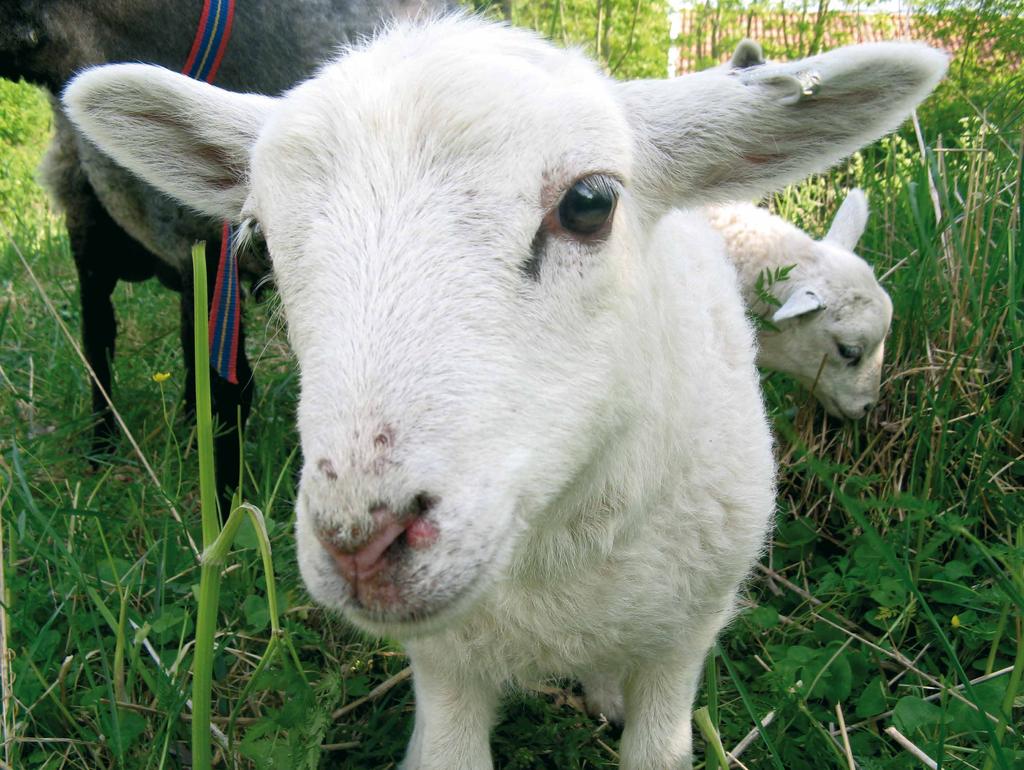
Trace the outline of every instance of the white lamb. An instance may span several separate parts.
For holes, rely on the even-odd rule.
[[[864,192],[854,188],[842,204],[826,237],[818,242],[797,227],[761,208],[746,203],[708,207],[705,211],[712,226],[723,236],[730,257],[738,270],[741,288],[749,310],[770,320],[776,328],[759,331],[758,364],[790,374],[813,393],[831,415],[856,420],[865,416],[878,399],[885,340],[892,318],[892,302],[867,263],[853,251],[867,224],[868,208]],[[793,266],[787,279],[773,283],[767,290],[782,305],[770,307],[759,298],[756,286],[760,273]]]
[[[259,220],[267,240],[302,380],[298,419],[305,462],[298,496],[296,531],[301,572],[312,595],[366,630],[403,640],[412,662],[417,706],[406,769],[478,770],[492,766],[488,738],[504,683],[561,675],[580,677],[599,711],[624,718],[622,768],[660,770],[691,767],[691,708],[705,654],[733,611],[736,591],[762,546],[773,511],[773,458],[754,365],[753,337],[721,241],[700,217],[672,211],[678,206],[761,193],[825,166],[896,125],[942,76],[947,57],[923,46],[885,44],[844,49],[803,61],[660,81],[614,83],[577,52],[560,50],[525,31],[459,18],[397,28],[349,53],[279,99],[234,94],[146,65],[118,65],[85,72],[64,95],[70,113],[83,131],[128,168],[211,217]]]

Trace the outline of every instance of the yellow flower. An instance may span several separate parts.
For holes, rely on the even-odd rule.
[[[171,372],[157,372],[152,375],[152,380],[157,383],[162,383],[168,380],[171,376]]]
[[[961,624],[960,620],[958,615],[954,614],[951,619],[951,625],[954,630],[960,628]]]

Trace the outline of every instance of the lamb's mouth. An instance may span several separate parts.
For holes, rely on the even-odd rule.
[[[818,388],[814,387],[814,383],[810,381],[800,382],[809,390],[814,397],[831,417],[843,420],[851,419],[847,415],[843,410],[839,408],[837,401],[831,396],[821,392]]]
[[[351,530],[330,528],[312,531],[320,547],[308,566],[316,565],[310,584],[318,601],[344,614],[352,623],[369,632],[403,638],[430,633],[472,609],[483,594],[501,576],[515,541],[514,532],[502,530],[503,537],[494,537],[493,526],[486,526],[488,538],[472,527],[459,526],[452,508],[423,506],[396,516],[392,510],[378,510],[373,513],[375,528],[353,544]]]
[[[831,397],[825,397],[826,401],[824,404],[826,410],[832,417],[846,421],[855,421],[859,420],[865,416],[866,412],[862,409],[860,411],[847,409],[842,406],[839,401]]]
[[[468,609],[479,592],[478,579],[461,580],[458,585],[439,579],[426,585],[415,581],[415,573],[399,575],[391,581],[382,571],[378,577],[351,587],[351,591],[341,611],[351,622],[369,632],[406,638],[428,634],[448,625],[452,619]]]

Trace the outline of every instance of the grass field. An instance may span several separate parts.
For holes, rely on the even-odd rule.
[[[973,117],[941,139],[924,124],[922,153],[912,131],[869,148],[827,176],[787,190],[773,202],[779,212],[821,235],[848,185],[866,187],[874,209],[861,251],[883,277],[896,307],[880,404],[862,424],[840,424],[827,419],[811,398],[779,374],[764,380],[781,462],[778,532],[745,591],[743,612],[720,641],[699,700],[729,751],[770,714],[771,720],[738,757],[750,769],[850,768],[924,768],[886,729],[894,728],[943,768],[1024,768],[1024,558],[1021,217],[1022,135]],[[114,397],[156,480],[125,439],[113,455],[88,461],[90,414],[87,376],[75,350],[79,324],[76,276],[61,223],[26,179],[45,136],[45,105],[28,92],[16,93],[28,116],[22,130],[0,138],[0,288],[0,493],[4,655],[2,768],[190,768],[191,682],[199,571],[188,537],[200,542],[196,430],[182,415],[177,297],[153,283],[119,286],[115,299],[120,321]],[[297,375],[271,302],[246,307],[259,390],[246,443],[244,498],[264,513],[270,535],[283,634],[289,643],[259,671],[271,627],[260,555],[252,527],[243,524],[223,571],[213,671],[212,725],[228,742],[214,757],[220,767],[385,769],[400,757],[412,725],[412,694],[401,649],[385,641],[369,641],[310,604],[297,573],[291,534],[294,479],[299,466],[293,422]],[[583,715],[572,682],[549,682],[509,698],[492,743],[501,768],[597,768],[616,766],[616,731]],[[19,252],[40,280],[41,292],[30,279]],[[710,756],[697,767],[720,767]]]

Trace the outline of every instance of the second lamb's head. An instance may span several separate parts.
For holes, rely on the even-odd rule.
[[[103,149],[156,186],[212,217],[259,220],[270,253],[301,378],[298,419],[304,462],[297,504],[297,550],[303,577],[313,596],[368,629],[406,636],[442,626],[506,576],[527,531],[564,532],[565,520],[601,483],[601,468],[641,431],[668,430],[651,411],[652,381],[679,377],[664,357],[640,355],[669,333],[676,290],[662,286],[665,256],[645,251],[650,228],[670,207],[763,193],[825,166],[896,125],[939,79],[946,56],[921,46],[858,46],[800,62],[689,76],[675,81],[612,82],[576,52],[560,50],[525,32],[467,19],[396,28],[328,65],[315,77],[277,99],[229,93],[158,68],[121,64],[84,73],[67,91],[64,102],[77,125]],[[700,297],[711,315],[720,302],[738,302],[734,287],[723,287],[723,297]],[[771,141],[748,130],[756,122]],[[657,445],[686,443],[685,435]]]
[[[793,256],[797,266],[788,280],[777,283],[774,291],[783,302],[770,319],[779,331],[761,333],[759,361],[764,366],[790,373],[813,392],[828,412],[834,416],[855,420],[864,417],[878,400],[886,337],[892,320],[892,301],[877,280],[870,265],[853,251],[867,224],[868,206],[864,192],[854,188],[839,209],[827,235],[819,242],[805,236],[791,242],[803,253]]]

